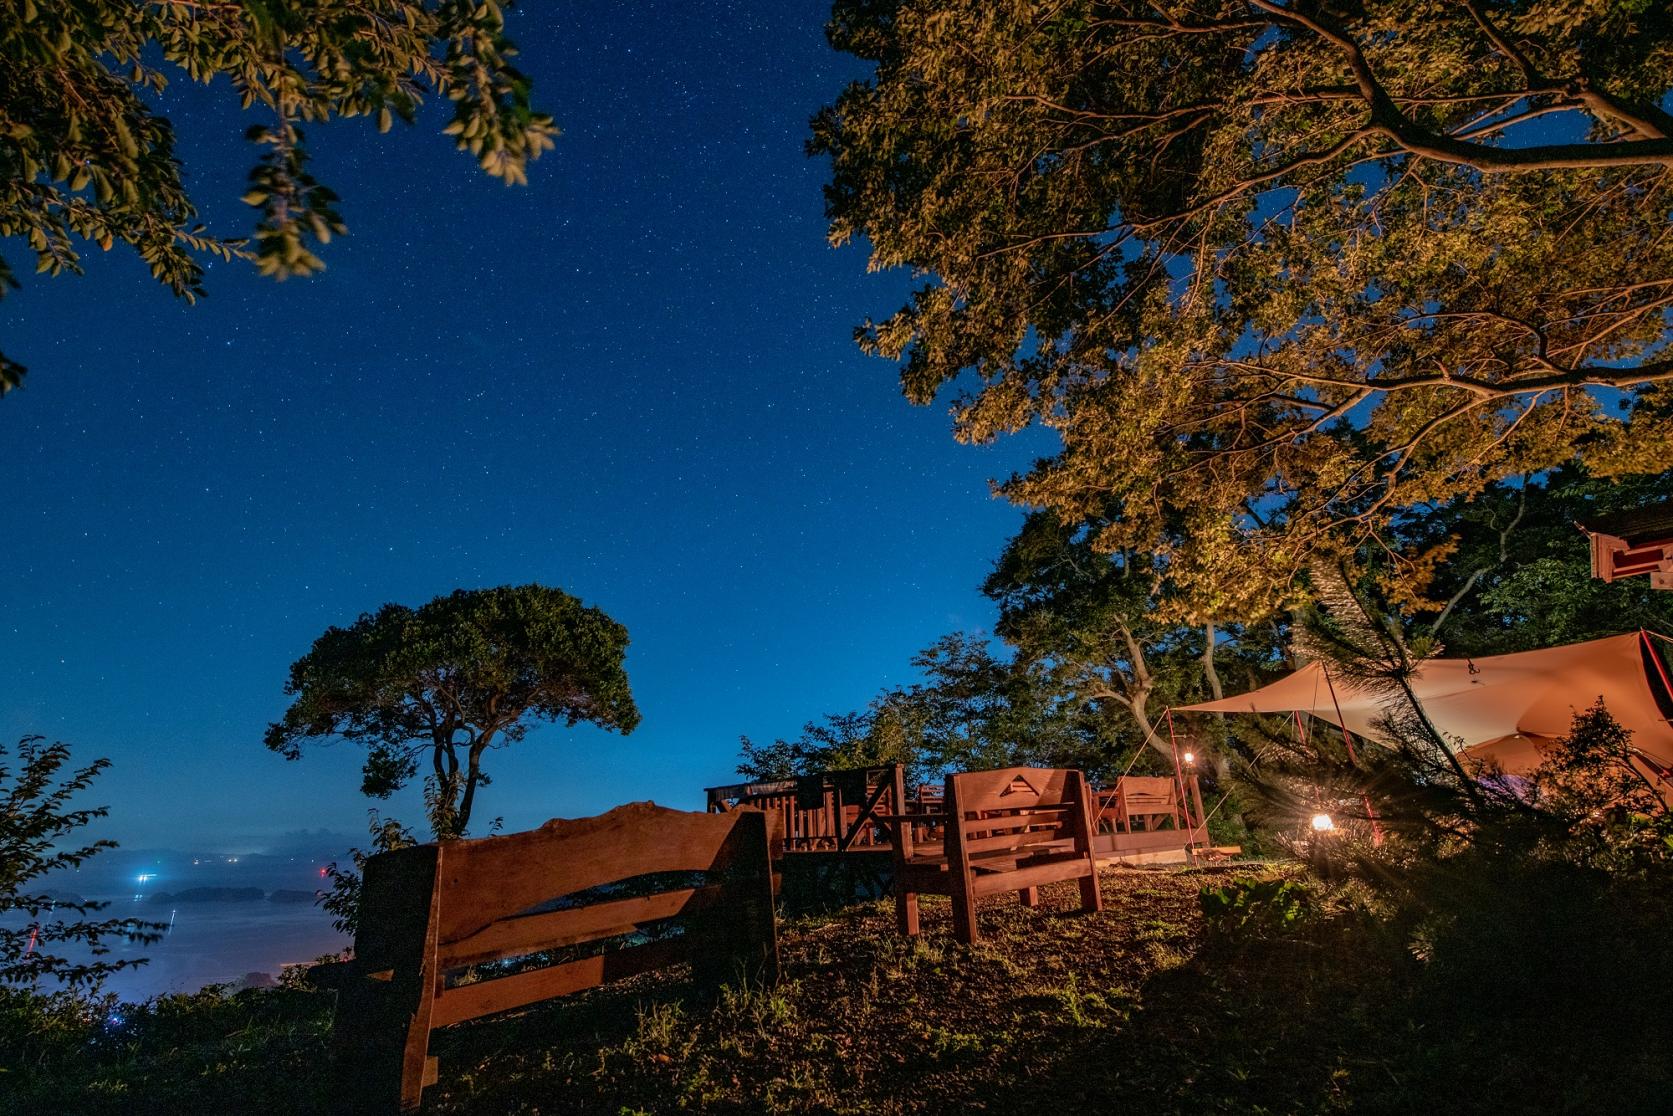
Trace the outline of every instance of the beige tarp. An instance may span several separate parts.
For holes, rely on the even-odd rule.
[[[1473,758],[1496,760],[1506,772],[1524,771],[1538,763],[1539,749],[1568,732],[1575,713],[1589,708],[1601,697],[1614,719],[1633,732],[1633,744],[1656,763],[1673,768],[1673,728],[1656,701],[1656,694],[1665,692],[1655,664],[1645,657],[1649,636],[1634,633],[1546,649],[1471,659],[1434,659],[1424,663],[1413,679],[1413,689],[1432,722],[1447,739],[1459,742]],[[1382,699],[1329,674],[1320,663],[1311,663],[1279,681],[1242,695],[1186,707],[1181,710],[1232,713],[1308,713],[1359,735],[1375,741]]]

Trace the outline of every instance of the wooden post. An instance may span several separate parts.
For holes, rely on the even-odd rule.
[[[946,819],[944,839],[950,884],[955,939],[964,944],[973,944],[979,937],[976,918],[973,874],[965,848],[963,808],[958,800],[955,777],[950,775],[945,778],[944,789]]]
[[[436,969],[437,903],[443,845],[425,845],[373,856],[365,864],[361,901],[362,918],[355,934],[355,962],[340,994],[333,1032],[335,1073],[340,1086],[337,1102],[352,1112],[416,1111],[423,1087],[435,1074],[427,1049],[439,973]]]
[[[1075,849],[1087,858],[1090,866],[1090,873],[1079,880],[1082,908],[1089,911],[1101,911],[1104,907],[1097,870],[1097,861],[1093,846],[1093,835],[1091,817],[1091,791],[1083,772],[1076,770],[1071,773],[1073,795],[1079,808],[1073,814],[1075,830]]]
[[[779,970],[766,814],[753,808],[735,811],[736,822],[720,858],[727,863],[729,900],[692,917],[689,932],[701,939],[692,949],[693,976],[698,982],[712,986],[728,984],[740,987],[775,984]]]
[[[1200,789],[1200,782],[1197,773],[1193,771],[1190,775],[1189,780],[1191,797],[1195,812],[1195,823],[1190,827],[1194,830],[1205,827],[1206,821]],[[1192,841],[1187,844],[1193,843],[1195,838],[1193,833]],[[1206,830],[1203,836],[1207,839]]]

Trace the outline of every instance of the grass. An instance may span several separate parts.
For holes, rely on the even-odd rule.
[[[1596,1065],[1604,1044],[1569,1049],[1561,1024],[1509,1033],[1486,1014],[1466,1021],[1435,1014],[1423,966],[1403,947],[1353,918],[1319,918],[1295,934],[1234,944],[1207,940],[1195,896],[1215,872],[1113,871],[1104,873],[1106,911],[1082,916],[1067,885],[1042,889],[1042,908],[1031,911],[1002,896],[981,909],[982,942],[969,949],[952,943],[946,902],[923,901],[924,937],[912,943],[893,935],[891,905],[875,902],[781,927],[782,979],[777,986],[699,995],[675,973],[655,975],[435,1034],[441,1082],[426,1093],[426,1111],[438,1113],[1017,1113],[1131,1108],[1149,1113],[1640,1110],[1668,1089],[1664,1034],[1634,1035],[1611,1064]],[[0,1073],[0,1111],[10,1084],[18,1111],[161,1113],[212,1111],[329,1112],[321,1086],[329,1003],[319,995],[287,992],[215,997],[151,1012],[86,1057],[36,1060]]]

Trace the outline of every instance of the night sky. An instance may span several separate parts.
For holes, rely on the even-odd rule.
[[[823,41],[824,3],[684,3],[530,3],[511,17],[539,101],[565,132],[522,189],[502,187],[441,136],[442,106],[382,137],[364,120],[312,131],[316,175],[343,195],[350,235],[327,246],[324,276],[275,284],[240,264],[211,267],[208,299],[191,308],[152,282],[132,252],[90,253],[86,277],[37,281],[21,244],[2,245],[26,286],[0,303],[0,344],[32,371],[24,388],[0,401],[5,490],[0,545],[0,735],[39,732],[115,762],[92,797],[113,811],[102,832],[130,845],[256,850],[298,829],[364,835],[358,752],[344,745],[289,763],[263,750],[261,730],[283,710],[285,671],[321,631],[389,601],[416,605],[456,588],[536,581],[566,589],[625,623],[633,639],[627,666],[645,722],[631,737],[552,726],[493,756],[477,814],[514,830],[643,798],[700,809],[702,786],[732,780],[739,733],[770,739],[910,678],[909,655],[947,631],[987,626],[992,612],[975,588],[1020,516],[986,487],[1043,446],[1023,439],[980,450],[955,444],[944,407],[912,408],[899,396],[894,367],[857,351],[853,326],[897,307],[909,278],[866,274],[864,248],[827,246],[820,193],[827,166],[802,154],[809,116],[862,70]],[[243,233],[253,214],[237,201],[253,154],[227,86],[192,88],[178,75],[162,109],[176,122],[193,192],[215,231]],[[385,807],[411,824],[422,821],[415,792]]]

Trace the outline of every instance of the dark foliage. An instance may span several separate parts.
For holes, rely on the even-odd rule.
[[[76,868],[115,843],[104,839],[76,846],[77,831],[108,812],[102,807],[76,807],[71,805],[110,764],[102,758],[80,769],[70,769],[71,750],[62,743],[45,744],[42,736],[28,736],[19,741],[13,761],[7,762],[7,749],[0,744],[0,983],[29,987],[49,980],[83,988],[96,986],[106,975],[143,960],[104,961],[111,941],[121,939],[157,940],[159,925],[132,918],[91,918],[108,905],[100,902],[63,902],[35,890],[43,876],[53,871]],[[79,961],[56,951],[66,945],[91,957]]]

